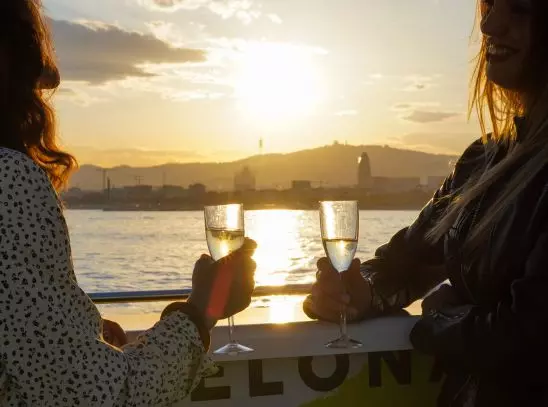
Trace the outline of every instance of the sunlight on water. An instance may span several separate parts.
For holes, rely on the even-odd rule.
[[[264,313],[263,322],[281,324],[292,322],[302,313],[302,303],[306,296],[298,295],[293,296],[269,296],[257,298],[254,299],[251,307],[257,309],[266,309],[266,313]]]
[[[280,296],[276,297],[273,297],[269,304],[269,323],[287,323],[291,322],[295,320],[295,312],[297,308],[302,302],[304,299],[304,297],[298,296]]]
[[[226,218],[226,229],[231,230],[241,230],[241,225],[240,221],[241,217],[241,211],[242,205],[233,204],[227,205]]]
[[[246,234],[257,241],[258,245],[254,258],[258,265],[256,280],[257,285],[284,285],[287,281],[290,272],[306,265],[305,254],[301,245],[301,236],[299,224],[300,212],[294,211],[274,210],[276,211],[267,211],[255,212],[248,222]]]
[[[72,254],[79,285],[87,292],[104,292],[191,288],[193,265],[202,253],[209,253],[206,241],[203,212],[112,212],[67,210],[65,213],[71,236]],[[246,235],[256,240],[259,245],[254,257],[257,263],[256,280],[258,286],[267,285],[302,284],[312,283],[315,279],[316,263],[319,258],[325,256],[321,238],[318,211],[267,210],[263,211],[247,211],[245,215]],[[361,211],[360,216],[360,233],[356,257],[364,260],[371,257],[378,246],[384,243],[399,229],[410,224],[416,216],[417,211]],[[296,308],[290,305],[293,300],[302,301],[300,297],[270,297],[265,300],[256,298],[253,302],[254,307],[268,308],[270,321],[280,323],[290,320]],[[161,306],[153,304],[114,304],[100,307],[122,313],[133,314],[137,313],[160,312]]]

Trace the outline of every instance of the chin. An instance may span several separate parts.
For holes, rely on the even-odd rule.
[[[513,69],[501,67],[493,66],[490,64],[488,64],[487,69],[487,79],[492,82],[498,86],[507,90],[515,91],[519,91],[522,87],[523,83],[523,77],[521,69]]]

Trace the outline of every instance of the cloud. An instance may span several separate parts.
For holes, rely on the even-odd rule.
[[[463,113],[456,111],[448,111],[439,109],[440,104],[436,102],[401,102],[392,106],[391,110],[398,112],[399,117],[404,120],[416,123],[430,123],[439,122],[462,115]]]
[[[206,33],[206,25],[194,22],[190,22],[186,24],[177,24],[160,20],[154,20],[156,21],[146,22],[145,24],[152,34],[159,40],[168,44],[172,47],[181,48],[188,44],[189,39],[192,39],[192,43],[202,43],[207,41],[208,37]]]
[[[463,113],[455,112],[436,111],[430,110],[414,110],[402,117],[404,120],[416,123],[430,123],[443,121],[452,118],[460,116]]]
[[[283,20],[276,14],[268,14],[267,16],[270,20],[272,22],[276,24],[282,24],[283,22]]]
[[[392,110],[399,111],[405,111],[413,108],[413,104],[409,103],[398,103],[392,107]]]
[[[417,132],[404,135],[399,138],[400,142],[409,147],[410,147],[429,152],[460,154],[476,139],[479,137],[478,134],[470,133],[445,133],[423,132]]]
[[[138,4],[151,10],[167,12],[174,12],[180,10],[195,10],[205,8],[224,19],[228,19],[234,17],[247,24],[261,16],[261,12],[254,4],[252,0],[136,0]]]
[[[414,109],[417,110],[429,110],[438,109],[441,103],[438,102],[400,102],[392,106],[391,110],[398,112],[410,113],[409,112]]]
[[[437,86],[436,80],[442,75],[436,74],[430,75],[410,75],[388,74],[378,72],[369,74],[363,82],[366,85],[372,85],[380,83],[382,81],[388,81],[396,84],[396,90],[407,92],[414,92],[426,90],[431,88]]]
[[[181,9],[194,10],[203,7],[207,6],[210,0],[137,0],[137,3],[142,6],[152,10],[168,12],[173,12]]]
[[[55,100],[64,101],[68,101],[79,106],[83,107],[87,107],[93,104],[105,101],[105,99],[100,97],[94,96],[84,90],[85,84],[82,83],[66,81],[61,86],[55,93]]]
[[[150,77],[154,75],[145,71],[138,65],[145,63],[179,63],[200,62],[204,61],[206,56],[204,50],[183,48],[176,48],[150,34],[145,34],[127,31],[120,27],[99,22],[80,21],[74,22],[52,20],[51,23],[56,45],[62,79],[66,80],[86,82],[95,85],[123,79],[130,77]]]
[[[67,88],[61,88],[56,91],[57,96],[58,95],[68,96],[72,96],[76,94],[76,93],[73,89]]]
[[[411,92],[422,91],[436,86],[435,79],[439,77],[439,75],[430,76],[418,75],[409,75],[402,78],[404,83],[401,90],[407,92]]]
[[[362,83],[364,85],[369,86],[374,85],[379,83],[384,79],[386,78],[383,74],[379,73],[376,73],[368,75],[367,79],[363,80]]]
[[[232,93],[232,88],[221,83],[217,83],[214,77],[210,77],[206,74],[194,74],[190,72],[176,76],[166,72],[163,76],[158,76],[143,80],[143,78],[129,78],[119,81],[113,82],[101,88],[111,96],[119,98],[131,98],[138,94],[148,93],[156,95],[165,100],[176,102],[203,101],[213,101],[225,98],[230,97]]]

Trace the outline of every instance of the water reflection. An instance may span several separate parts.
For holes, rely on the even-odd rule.
[[[254,258],[257,263],[256,281],[257,285],[283,285],[287,283],[292,271],[306,269],[309,262],[310,253],[305,253],[305,245],[309,242],[309,238],[303,236],[303,216],[303,212],[299,211],[269,210],[271,211],[252,211],[247,214],[246,225],[246,234],[257,241],[258,245]]]
[[[260,308],[267,309],[267,320],[262,322],[281,324],[288,323],[303,319],[302,306],[305,296],[271,296],[258,299],[252,304],[252,308]]]
[[[66,210],[66,215],[71,235],[73,258],[79,283],[88,292],[108,292],[190,288],[194,263],[201,254],[208,252],[205,236],[203,212],[111,212]],[[315,280],[316,260],[324,254],[320,233],[319,215],[317,211],[297,211],[270,210],[266,211],[245,211],[247,235],[257,240],[259,245],[255,258],[257,262],[257,285],[307,284]],[[360,239],[356,256],[364,260],[371,257],[376,248],[387,241],[394,233],[414,220],[418,212],[374,211],[361,211],[360,216]],[[268,321],[278,323],[288,322],[295,314],[297,320],[302,312],[301,305],[292,306],[291,301],[302,301],[302,297],[277,297],[265,302],[255,298],[252,309],[261,307],[257,322]],[[163,309],[159,304],[114,304],[100,308],[111,313],[135,314],[137,323],[139,315],[156,314]],[[245,318],[238,316],[238,321],[245,324]]]

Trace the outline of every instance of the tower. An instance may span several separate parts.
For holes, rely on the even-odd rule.
[[[363,152],[358,161],[358,188],[372,188],[372,176],[371,169],[370,160],[367,153]]]

